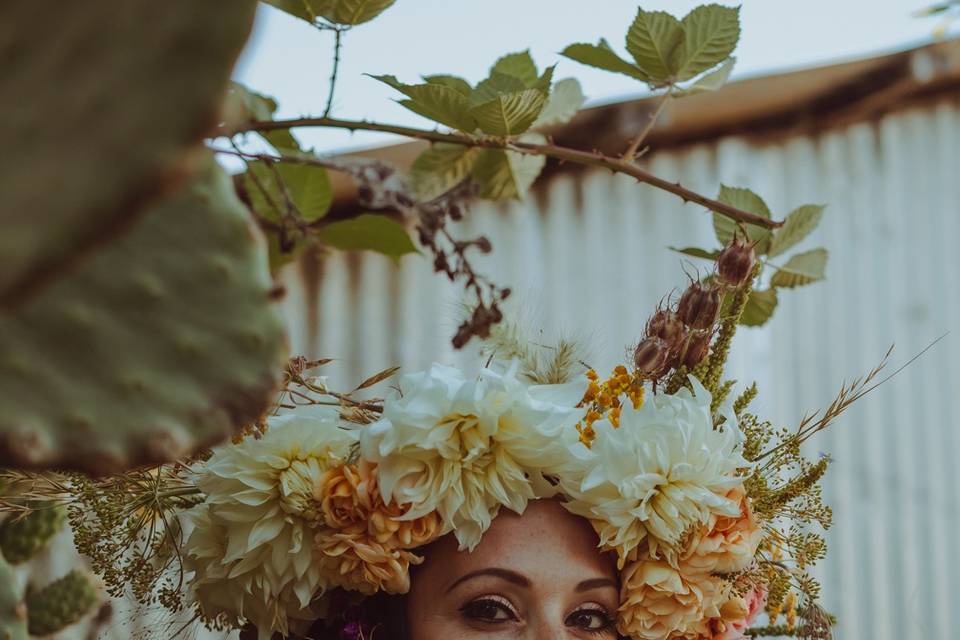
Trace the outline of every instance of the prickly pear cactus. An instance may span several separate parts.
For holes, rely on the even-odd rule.
[[[13,313],[0,314],[0,466],[76,469],[97,474],[115,472],[134,465],[179,459],[199,448],[221,440],[260,416],[270,404],[286,354],[284,331],[268,269],[265,245],[228,178],[211,160],[197,181],[172,198],[152,208],[128,233],[84,258]]]
[[[27,611],[26,606],[16,589],[15,579],[12,567],[0,556],[0,640],[27,640],[28,636],[27,621]]]
[[[63,527],[66,521],[66,511],[61,505],[35,509],[22,517],[17,517],[11,514],[0,524],[0,551],[5,559],[12,564],[18,564],[26,561],[38,553]]]
[[[26,600],[28,630],[31,635],[42,636],[55,633],[76,622],[92,610],[99,600],[97,591],[86,574],[78,570],[74,570],[40,590],[28,593]]]
[[[16,306],[92,246],[127,228],[127,221],[141,206],[175,189],[192,170],[201,138],[216,124],[233,65],[249,34],[257,0],[122,0],[92,0],[50,3],[33,0],[3,0],[0,4],[0,57],[5,63],[0,88],[0,128],[5,150],[0,156],[0,306]]]

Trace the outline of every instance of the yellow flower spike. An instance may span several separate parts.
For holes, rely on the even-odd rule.
[[[621,406],[617,406],[610,410],[609,417],[611,423],[615,428],[619,428],[620,424]]]
[[[615,367],[614,372],[617,376],[623,376],[628,375],[628,371],[624,365],[619,365]]]
[[[787,597],[786,602],[786,623],[788,631],[792,631],[796,628],[797,612],[797,597],[795,592],[791,591]]]
[[[589,380],[594,381],[598,380],[598,375],[595,370],[591,369],[590,369],[586,372],[586,376]]]

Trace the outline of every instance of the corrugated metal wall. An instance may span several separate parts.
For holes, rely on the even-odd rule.
[[[960,232],[960,110],[948,103],[896,113],[815,137],[798,137],[760,144],[736,138],[651,156],[650,170],[712,195],[721,183],[755,188],[779,217],[804,202],[830,203],[823,223],[805,247],[824,245],[831,251],[827,282],[781,293],[781,305],[768,327],[740,332],[730,361],[733,378],[760,381],[762,411],[786,425],[793,425],[809,410],[827,405],[842,383],[872,368],[895,341],[894,363],[903,362],[943,332],[955,331],[917,363],[853,408],[813,445],[836,459],[826,482],[826,499],[836,508],[830,555],[821,568],[825,603],[841,618],[838,637],[880,640],[953,636],[951,622],[960,607],[960,556],[954,544],[960,521],[957,460],[960,421],[952,405],[960,388],[957,333],[960,304],[960,262],[954,253]],[[702,209],[619,176],[590,172],[556,177],[525,202],[503,208],[476,206],[459,234],[485,233],[496,247],[492,256],[476,263],[499,284],[510,286],[530,325],[581,336],[592,354],[592,365],[605,369],[617,363],[660,298],[686,281],[682,270],[696,267],[665,247],[712,244],[712,224]],[[396,267],[383,257],[331,255],[319,267],[319,285],[296,266],[286,273],[287,305],[295,348],[306,355],[339,358],[329,369],[332,383],[346,387],[387,366],[423,367],[433,360],[469,365],[474,352],[454,353],[448,344],[458,316],[458,289],[432,273],[429,260],[408,256]]]

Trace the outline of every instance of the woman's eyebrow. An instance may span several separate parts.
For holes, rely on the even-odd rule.
[[[610,578],[603,577],[605,578],[598,578],[590,579],[580,582],[575,588],[575,592],[582,592],[598,588],[607,587],[618,588],[616,581]]]
[[[460,584],[477,577],[484,576],[494,576],[523,587],[529,587],[531,583],[525,576],[510,570],[501,568],[486,568],[467,573],[455,581],[447,590],[448,593]]]

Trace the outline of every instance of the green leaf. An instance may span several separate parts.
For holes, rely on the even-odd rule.
[[[404,226],[390,217],[369,213],[364,213],[354,218],[325,225],[316,231],[316,235],[324,244],[343,250],[371,250],[388,256],[396,261],[405,254],[418,252]]]
[[[437,143],[420,154],[413,164],[410,175],[419,201],[429,201],[445,193],[469,176],[481,152],[481,148],[443,143]]]
[[[457,76],[442,74],[435,74],[437,75],[423,76],[423,78],[427,83],[434,84],[439,84],[453,89],[468,99],[472,91],[471,85],[465,80]]]
[[[238,82],[231,82],[224,104],[225,119],[231,122],[240,123],[246,123],[252,121],[260,121],[271,120],[278,106],[274,98],[261,94]]]
[[[761,326],[767,322],[772,315],[778,303],[777,293],[775,289],[771,288],[766,290],[751,292],[739,322],[741,325],[754,327]]]
[[[751,190],[743,188],[730,187],[723,185],[717,198],[719,201],[747,212],[771,219],[771,212],[763,200]],[[719,242],[723,245],[727,245],[732,239],[735,233],[742,236],[740,228],[736,222],[727,217],[720,214],[714,213],[713,217],[715,234]],[[771,234],[768,229],[754,225],[745,225],[745,227],[750,241],[757,244],[755,250],[758,255],[764,255],[769,250]]]
[[[818,248],[813,250],[797,254],[791,257],[784,266],[780,266],[771,279],[771,286],[790,288],[806,285],[824,279],[825,275],[825,270],[828,254],[824,248]]]
[[[470,114],[476,121],[480,129],[486,133],[501,136],[511,136],[519,134],[529,129],[544,108],[546,97],[541,91],[534,89],[527,89],[517,93],[500,95],[491,100],[470,109]]]
[[[333,194],[327,171],[321,167],[289,163],[276,163],[273,168],[261,161],[248,163],[248,173],[244,176],[245,186],[253,208],[260,216],[278,223],[287,211],[287,196],[292,201],[304,221],[308,223],[313,222],[325,216],[331,206]],[[283,182],[278,183],[277,174]]]
[[[650,76],[636,66],[621,58],[614,52],[606,40],[601,39],[599,44],[578,43],[570,45],[561,52],[563,56],[586,65],[617,73],[623,74],[644,82],[650,82]]]
[[[427,118],[467,133],[472,133],[476,128],[476,123],[469,111],[470,105],[466,97],[457,90],[445,84],[436,82],[414,85],[408,85],[400,82],[392,75],[370,76],[387,84],[410,98],[399,102],[405,107]]]
[[[545,157],[495,149],[485,149],[480,153],[473,170],[473,176],[480,186],[480,197],[498,200],[513,198],[520,199],[526,194],[532,184],[539,175],[546,161]],[[541,134],[530,133],[519,138],[525,142],[541,143],[546,141]]]
[[[574,78],[567,78],[557,82],[554,86],[544,107],[531,128],[537,128],[546,126],[566,123],[572,119],[583,105],[585,99],[578,81]]]
[[[670,250],[689,256],[714,261],[720,256],[720,250],[708,250],[695,247],[678,248],[674,247],[669,247]]]
[[[391,6],[396,0],[262,0],[265,2],[293,16],[313,24],[320,18],[332,23],[351,26],[361,24],[370,21]]]
[[[504,95],[519,93],[529,88],[520,79],[513,76],[496,71],[492,71],[488,77],[479,83],[472,91],[470,97],[470,107],[477,106],[488,102],[499,96]]]
[[[740,34],[739,7],[732,8],[714,4],[698,6],[684,17],[681,24],[684,34],[679,66],[675,72],[676,80],[681,81],[690,79],[726,60],[731,55],[737,44]]]
[[[532,83],[531,87],[540,91],[547,97],[550,92],[552,80],[556,65],[552,65],[546,68],[543,74],[536,80]]]
[[[675,79],[676,69],[676,52],[683,46],[684,34],[680,21],[670,14],[660,11],[648,12],[640,9],[626,36],[626,46],[637,64],[650,78],[654,84],[665,84]]]
[[[532,88],[538,79],[538,71],[530,55],[529,50],[525,51],[509,54],[502,57],[494,64],[490,71],[514,77],[520,80],[526,88]]]
[[[730,57],[715,70],[702,76],[693,84],[684,89],[678,91],[674,91],[674,96],[681,97],[709,91],[715,91],[723,87],[728,80],[736,61],[736,57]]]
[[[786,218],[783,226],[774,232],[769,251],[771,257],[779,255],[796,245],[809,235],[818,225],[826,205],[803,205],[790,213]]]

